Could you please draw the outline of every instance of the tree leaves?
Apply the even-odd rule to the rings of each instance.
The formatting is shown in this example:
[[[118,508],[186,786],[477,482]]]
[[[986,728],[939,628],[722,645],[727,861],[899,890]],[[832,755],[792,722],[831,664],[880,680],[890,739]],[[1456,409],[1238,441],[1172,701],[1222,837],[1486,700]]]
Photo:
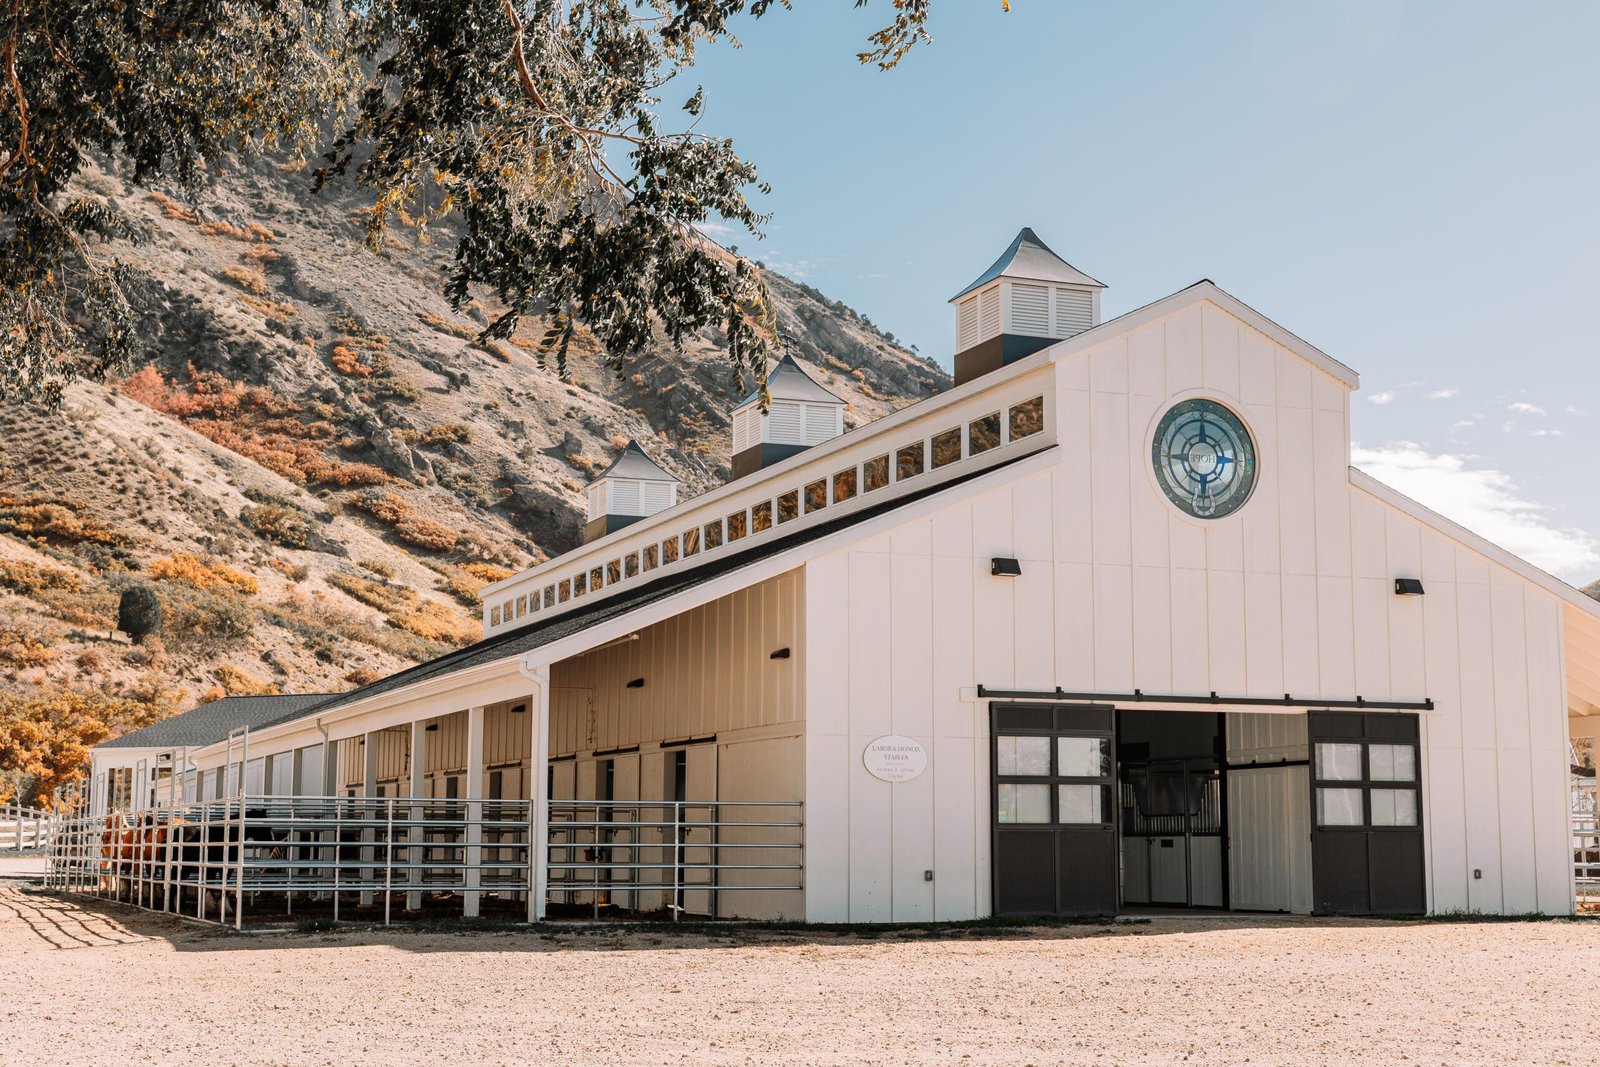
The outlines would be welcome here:
[[[54,0],[47,4],[0,0],[0,90],[15,105],[0,109],[0,398],[59,403],[62,387],[76,376],[125,372],[138,358],[130,296],[138,281],[102,247],[118,234],[116,214],[99,198],[77,198],[68,187],[92,152],[121,161],[134,182],[175,181],[198,207],[207,173],[236,153],[325,151],[312,188],[347,175],[374,197],[366,240],[377,251],[395,218],[423,228],[450,212],[462,223],[444,292],[459,309],[477,286],[495,292],[507,309],[480,338],[507,337],[523,317],[552,314],[543,349],[562,375],[578,324],[595,334],[614,369],[659,337],[679,345],[712,326],[724,333],[736,392],[762,377],[773,336],[765,286],[755,265],[704,236],[706,224],[738,226],[759,237],[766,219],[750,202],[769,189],[728,140],[663,125],[657,94],[692,64],[697,43],[730,37],[732,20],[789,8],[788,0],[168,0],[157,5]],[[861,59],[892,68],[925,34],[930,0],[893,0],[895,23],[876,34]],[[682,108],[697,121],[706,101],[699,86]]]

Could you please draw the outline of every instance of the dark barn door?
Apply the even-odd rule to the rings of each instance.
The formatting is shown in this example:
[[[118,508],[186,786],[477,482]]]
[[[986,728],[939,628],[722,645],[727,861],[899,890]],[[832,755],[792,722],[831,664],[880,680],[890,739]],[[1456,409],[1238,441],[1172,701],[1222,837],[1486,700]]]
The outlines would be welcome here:
[[[1038,705],[995,705],[991,711],[994,903],[996,915],[1112,915],[1118,902],[1118,862],[1113,799],[1113,709]]]
[[[1312,760],[1312,845],[1314,910],[1315,914],[1423,914],[1426,909],[1424,842],[1421,821],[1419,724],[1414,713],[1308,712],[1308,730]]]

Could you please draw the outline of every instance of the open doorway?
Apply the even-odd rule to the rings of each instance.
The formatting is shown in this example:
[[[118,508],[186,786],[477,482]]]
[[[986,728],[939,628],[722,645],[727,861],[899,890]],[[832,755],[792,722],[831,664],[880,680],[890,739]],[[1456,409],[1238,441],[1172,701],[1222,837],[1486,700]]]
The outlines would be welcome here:
[[[1225,771],[1225,715],[1213,713],[1150,711],[1123,711],[1118,713],[1117,776],[1123,903],[1125,907],[1198,908],[1222,909],[1228,907]]]
[[[1307,717],[1304,713],[1203,712],[1123,710],[1117,716],[1118,827],[1123,909],[1158,908],[1219,909],[1306,914],[1312,910],[1312,834]]]

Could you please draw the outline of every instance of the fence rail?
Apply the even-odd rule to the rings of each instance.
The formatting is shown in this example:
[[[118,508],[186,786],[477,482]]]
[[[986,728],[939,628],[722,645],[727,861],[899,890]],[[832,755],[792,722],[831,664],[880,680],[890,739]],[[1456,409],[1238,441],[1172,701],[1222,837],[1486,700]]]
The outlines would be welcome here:
[[[1593,812],[1575,812],[1571,816],[1574,885],[1575,893],[1579,900],[1600,897],[1600,816]]]
[[[534,858],[543,858],[547,872],[546,900],[580,909],[716,915],[727,893],[798,891],[801,883],[801,805],[797,802],[551,802],[548,828],[539,834],[534,803],[527,800],[387,797],[273,797],[246,795],[207,803],[95,815],[83,798],[65,798],[51,822],[47,888],[116,898],[137,906],[242,927],[246,911],[328,909],[335,920],[349,908],[380,909],[387,924],[397,908],[415,912],[426,898],[459,897],[467,914],[476,914],[485,897],[524,904],[531,920],[537,883]],[[538,839],[544,854],[530,853],[529,841]]]
[[[15,803],[0,805],[0,852],[44,848],[49,845],[53,819],[51,813]]]

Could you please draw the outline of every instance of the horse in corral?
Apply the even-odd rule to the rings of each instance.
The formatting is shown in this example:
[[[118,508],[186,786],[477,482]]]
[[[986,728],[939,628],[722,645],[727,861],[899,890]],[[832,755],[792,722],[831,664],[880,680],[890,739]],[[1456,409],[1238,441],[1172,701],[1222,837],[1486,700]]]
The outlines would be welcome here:
[[[120,812],[112,812],[107,815],[102,831],[100,850],[101,888],[103,892],[115,894],[120,891],[123,877],[132,864],[137,830],[128,825]]]
[[[178,844],[178,879],[185,884],[201,883],[201,892],[227,893],[241,860],[240,831],[236,815],[219,815],[200,824],[176,821],[172,831]],[[267,845],[259,852],[271,860],[287,859],[287,849],[281,842],[287,841],[287,831],[278,831],[260,822],[267,816],[265,809],[252,808],[245,811],[244,841],[248,846]]]

